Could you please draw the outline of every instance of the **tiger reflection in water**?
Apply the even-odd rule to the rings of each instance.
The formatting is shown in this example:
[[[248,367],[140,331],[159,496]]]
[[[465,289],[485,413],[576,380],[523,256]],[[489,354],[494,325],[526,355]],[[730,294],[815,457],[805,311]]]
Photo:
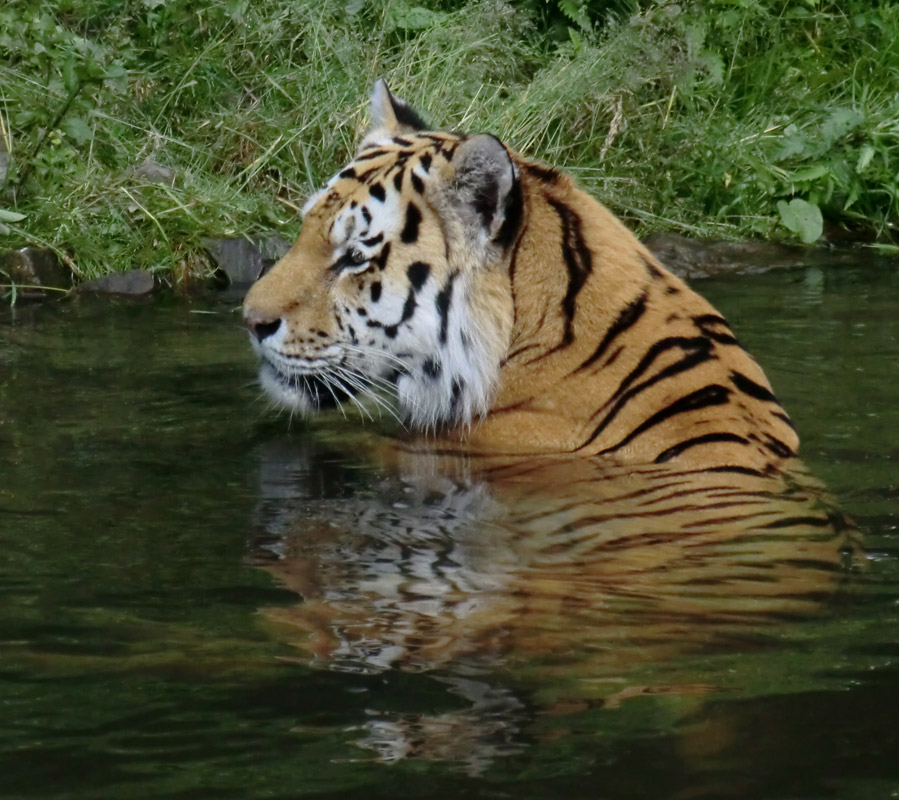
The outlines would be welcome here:
[[[855,532],[813,479],[797,469],[791,479],[685,471],[665,467],[611,468],[578,460],[507,462],[407,454],[403,466],[375,474],[346,465],[347,459],[308,442],[300,446],[274,445],[263,455],[261,503],[251,549],[252,560],[304,600],[295,606],[263,609],[265,620],[302,652],[301,660],[335,670],[373,674],[393,670],[429,673],[467,704],[460,710],[432,715],[371,714],[356,741],[388,761],[413,756],[451,761],[477,774],[498,757],[518,752],[533,726],[534,705],[544,714],[599,705],[611,708],[642,694],[701,695],[710,688],[682,669],[684,658],[751,646],[771,623],[817,614],[840,589],[856,547]]]
[[[372,722],[363,740],[389,757],[473,753],[472,770],[516,745],[514,731],[524,723],[519,697],[495,685],[496,670],[532,677],[545,710],[572,700],[614,704],[642,691],[695,691],[682,681],[635,681],[635,665],[659,664],[742,635],[750,622],[812,612],[840,583],[839,564],[851,529],[795,459],[799,438],[763,372],[716,309],[657,261],[615,217],[562,172],[524,158],[492,136],[436,132],[380,81],[372,93],[371,126],[353,160],[307,203],[301,235],[289,253],[251,288],[243,308],[266,393],[281,406],[307,416],[335,406],[392,405],[411,431],[407,438],[357,448],[384,462],[383,476],[344,495],[317,494],[283,479],[293,468],[276,455],[265,464],[264,503],[253,557],[303,598],[301,606],[266,611],[317,661],[336,669],[429,671],[470,701],[467,711],[437,717]]]

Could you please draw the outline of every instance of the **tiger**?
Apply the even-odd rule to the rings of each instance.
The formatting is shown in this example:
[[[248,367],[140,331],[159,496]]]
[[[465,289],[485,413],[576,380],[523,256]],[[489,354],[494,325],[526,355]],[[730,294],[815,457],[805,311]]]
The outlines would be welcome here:
[[[613,707],[633,696],[702,692],[701,681],[687,669],[656,676],[649,667],[758,635],[757,625],[817,613],[824,601],[843,589],[857,545],[856,530],[796,457],[799,437],[765,375],[717,310],[659,262],[611,212],[579,188],[572,176],[516,153],[492,135],[436,132],[382,80],[371,91],[370,126],[353,159],[305,204],[301,234],[289,252],[251,287],[243,314],[260,364],[260,385],[277,404],[304,416],[349,404],[392,403],[408,432],[341,431],[339,453],[328,443],[326,419],[293,443],[262,457],[260,503],[248,557],[303,601],[261,609],[261,618],[313,663],[336,671],[429,673],[470,704],[456,715],[366,718],[364,743],[390,759],[417,756],[455,761],[461,741],[476,752],[473,769],[523,746],[532,725],[522,708],[556,709],[584,703]],[[334,468],[356,457],[376,465],[373,479],[357,466]],[[496,743],[499,722],[505,731],[525,731]]]
[[[260,382],[274,402],[302,415],[388,393],[393,396],[405,425],[432,449],[481,454],[602,456],[611,463],[675,465],[763,474],[777,470],[798,451],[798,435],[760,367],[740,344],[722,315],[658,261],[616,217],[563,172],[521,156],[490,134],[467,135],[430,130],[420,115],[379,80],[371,94],[371,124],[353,159],[304,205],[301,235],[287,254],[252,286],[244,301],[244,317],[260,362]]]

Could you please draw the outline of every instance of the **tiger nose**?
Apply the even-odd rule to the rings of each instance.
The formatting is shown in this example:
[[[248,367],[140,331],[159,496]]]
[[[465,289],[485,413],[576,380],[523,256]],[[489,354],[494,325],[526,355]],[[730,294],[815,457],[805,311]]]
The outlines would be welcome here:
[[[249,315],[246,319],[247,326],[253,336],[260,342],[277,332],[281,324],[281,319],[270,320],[260,319]]]

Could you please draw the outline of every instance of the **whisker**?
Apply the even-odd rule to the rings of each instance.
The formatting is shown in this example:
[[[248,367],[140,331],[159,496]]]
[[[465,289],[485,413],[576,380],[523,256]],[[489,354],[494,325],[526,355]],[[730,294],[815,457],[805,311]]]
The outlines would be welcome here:
[[[334,399],[336,405],[345,420],[346,418],[346,413],[344,408],[333,389],[331,383],[331,376],[326,373],[321,373],[319,377]],[[340,388],[339,384],[337,388]]]
[[[348,352],[353,352],[367,357],[384,360],[405,368],[408,365],[402,359],[392,354],[376,348],[355,344],[342,344],[341,347]]]
[[[368,417],[369,420],[373,421],[373,417],[371,415],[349,389],[343,383],[340,379],[340,377],[346,378],[345,374],[344,376],[331,376],[342,390],[359,410],[363,417]]]
[[[371,391],[371,382],[368,377],[351,371],[341,365],[336,368],[339,369],[342,378],[372,401],[377,406],[380,416],[382,409],[387,411],[390,416],[400,421],[392,407],[387,403],[376,393]]]

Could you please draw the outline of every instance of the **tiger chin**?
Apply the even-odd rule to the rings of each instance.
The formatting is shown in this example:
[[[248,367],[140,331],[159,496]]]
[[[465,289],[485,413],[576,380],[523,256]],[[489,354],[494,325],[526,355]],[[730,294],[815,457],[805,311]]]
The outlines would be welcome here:
[[[796,452],[799,439],[760,367],[740,345],[722,315],[660,264],[623,224],[564,173],[523,157],[489,134],[467,135],[432,130],[406,102],[394,97],[383,80],[376,83],[371,98],[371,126],[352,161],[306,203],[302,233],[287,255],[250,289],[243,310],[261,366],[261,385],[278,404],[306,414],[391,393],[410,430],[429,435],[429,448],[475,454],[604,456],[612,463],[674,465],[678,467],[766,474],[777,472]]]

